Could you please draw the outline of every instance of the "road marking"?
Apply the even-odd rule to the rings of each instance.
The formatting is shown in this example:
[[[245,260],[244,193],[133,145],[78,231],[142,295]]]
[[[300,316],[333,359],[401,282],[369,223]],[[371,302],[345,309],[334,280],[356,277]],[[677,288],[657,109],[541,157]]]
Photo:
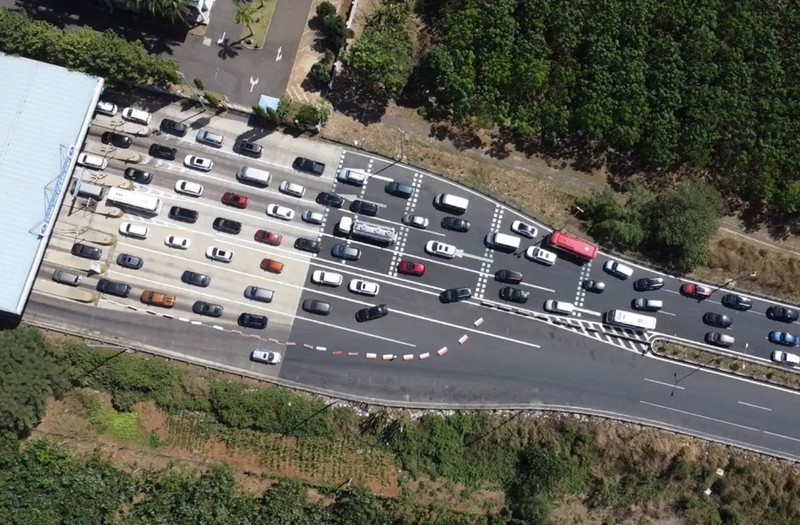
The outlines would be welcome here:
[[[462,257],[488,263],[492,263],[494,260],[487,257],[485,257],[471,254],[467,253],[462,250],[458,250],[457,255],[458,257]]]
[[[665,410],[696,417],[702,419],[719,423],[756,432],[763,433],[764,431],[756,428],[716,418],[675,408],[640,400],[640,403],[657,408],[660,408]]]
[[[793,437],[788,436],[767,431],[763,431],[764,434],[767,435],[780,438],[797,442],[800,442],[800,439]]]
[[[279,48],[276,55],[276,62],[281,60],[282,58],[282,47],[279,47]]]
[[[576,307],[573,311],[584,313],[588,315],[596,316],[600,317],[603,314],[600,312],[590,310]]]
[[[681,390],[685,390],[685,387],[680,386],[673,383],[668,383],[655,380],[647,378],[644,378],[645,381],[664,386]]]
[[[772,409],[770,408],[757,405],[741,401],[737,401],[737,403],[743,405],[767,411],[772,411]]]
[[[249,80],[250,84],[250,93],[252,93],[254,89],[254,88],[259,82],[259,78],[255,78],[255,79],[251,76]]]
[[[669,312],[661,310],[657,312],[666,315],[672,316],[676,316],[676,314],[674,313]]]

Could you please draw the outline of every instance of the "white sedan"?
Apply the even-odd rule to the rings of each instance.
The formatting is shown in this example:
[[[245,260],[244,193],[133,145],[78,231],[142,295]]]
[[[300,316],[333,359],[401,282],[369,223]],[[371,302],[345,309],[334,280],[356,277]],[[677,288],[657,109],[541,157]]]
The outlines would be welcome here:
[[[251,354],[251,360],[261,362],[268,364],[278,364],[282,361],[282,357],[280,353],[266,350],[258,349],[254,349]]]
[[[511,230],[521,236],[531,239],[535,238],[538,234],[537,228],[532,225],[516,220],[511,224]]]
[[[456,247],[448,244],[437,241],[428,241],[425,247],[425,251],[430,254],[438,256],[444,258],[451,259],[455,256],[456,252]]]
[[[202,196],[204,189],[202,185],[200,184],[184,180],[180,180],[176,182],[174,189],[178,193],[195,197],[199,197]]]
[[[213,163],[210,159],[193,155],[187,155],[184,160],[184,166],[201,171],[208,172],[213,168]]]
[[[292,209],[282,206],[275,204],[271,204],[267,206],[266,212],[269,216],[280,219],[284,220],[289,221],[293,220],[295,213]]]
[[[531,246],[526,250],[525,254],[528,259],[535,261],[548,266],[552,266],[556,261],[557,257],[555,253],[549,251],[535,246]]]
[[[328,286],[338,287],[343,281],[343,276],[338,273],[327,271],[317,270],[312,273],[311,280],[314,284],[318,284]]]
[[[217,247],[211,246],[206,251],[206,256],[211,259],[214,260],[227,263],[232,261],[233,256],[233,252],[229,250],[225,250]]]
[[[405,214],[402,219],[403,224],[414,227],[420,229],[426,229],[429,224],[429,220],[423,216],[411,214]]]
[[[168,235],[165,240],[165,244],[169,247],[185,250],[190,246],[190,241],[185,238],[173,235]]]
[[[354,279],[350,281],[348,287],[349,291],[357,294],[369,296],[378,296],[380,288],[378,284],[360,279]]]

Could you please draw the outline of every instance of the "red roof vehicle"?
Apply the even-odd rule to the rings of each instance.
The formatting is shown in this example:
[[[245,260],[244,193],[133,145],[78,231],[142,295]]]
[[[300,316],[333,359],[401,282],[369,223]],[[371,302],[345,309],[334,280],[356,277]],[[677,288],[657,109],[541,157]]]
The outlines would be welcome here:
[[[282,241],[282,235],[278,234],[265,230],[257,230],[255,237],[255,241],[275,246],[279,246]]]
[[[421,263],[418,263],[406,260],[402,260],[398,265],[398,272],[407,275],[420,276],[424,275],[425,271],[425,265]]]
[[[705,299],[711,296],[713,292],[713,289],[707,286],[694,284],[695,283],[686,283],[682,285],[680,290],[682,294],[688,297],[700,299]]]
[[[231,192],[226,192],[222,198],[222,203],[230,206],[242,209],[246,208],[248,204],[248,198]]]

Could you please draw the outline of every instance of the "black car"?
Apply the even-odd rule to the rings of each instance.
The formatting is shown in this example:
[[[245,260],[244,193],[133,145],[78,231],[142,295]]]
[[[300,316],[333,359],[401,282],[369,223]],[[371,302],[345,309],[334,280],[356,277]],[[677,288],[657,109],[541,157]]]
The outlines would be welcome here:
[[[321,315],[329,315],[331,311],[331,305],[326,302],[314,299],[306,299],[302,305],[303,310],[307,312],[316,314]]]
[[[122,253],[116,258],[116,263],[120,266],[131,269],[138,269],[142,268],[143,264],[143,260],[139,257],[128,254]]]
[[[520,272],[502,269],[495,272],[495,280],[500,282],[512,284],[520,284],[523,280],[523,274]]]
[[[248,140],[242,140],[234,145],[234,150],[241,154],[249,156],[256,158],[261,158],[263,151],[263,147],[256,143],[252,142]]]
[[[500,290],[499,295],[504,300],[516,303],[524,304],[529,300],[530,292],[517,288],[506,286]]]
[[[413,187],[409,185],[394,181],[389,183],[385,187],[385,191],[389,194],[401,198],[406,199],[410,198],[413,194]]]
[[[767,317],[773,320],[785,322],[789,323],[797,321],[800,316],[797,310],[781,306],[771,306],[766,310]]]
[[[99,260],[102,256],[102,250],[99,248],[91,246],[81,243],[75,243],[72,247],[71,252],[73,255],[84,258],[94,260]]]
[[[127,168],[124,173],[124,178],[142,184],[149,184],[152,180],[152,174],[148,172],[139,169],[133,168]]]
[[[461,232],[468,232],[471,226],[470,222],[468,220],[462,219],[455,217],[447,216],[442,219],[441,223],[441,227],[452,231]]]
[[[358,322],[364,322],[373,320],[385,317],[389,312],[387,304],[382,304],[371,307],[364,308],[356,312],[355,317]]]
[[[440,301],[443,303],[449,303],[467,300],[471,298],[472,294],[470,288],[464,287],[454,288],[447,289],[440,293]]]
[[[100,292],[125,298],[129,296],[131,290],[131,286],[125,283],[115,282],[105,278],[101,278],[98,282],[96,288]]]
[[[132,145],[132,140],[129,136],[122,134],[114,132],[107,131],[102,134],[101,138],[101,142],[105,144],[110,144],[118,148],[128,148]]]
[[[323,173],[325,168],[325,164],[303,157],[296,157],[293,163],[293,168],[297,170],[312,174],[320,177]]]
[[[354,247],[348,246],[344,244],[335,244],[331,250],[331,254],[333,257],[345,260],[354,261],[360,259],[361,255],[361,251]]]
[[[588,279],[583,281],[582,285],[583,289],[589,292],[598,294],[603,292],[605,288],[605,283],[597,280]]]
[[[724,295],[721,302],[725,306],[734,309],[738,310],[743,311],[749,310],[752,306],[752,300],[746,297],[731,293]]]
[[[633,284],[634,290],[639,291],[652,291],[660,289],[664,286],[664,279],[661,277],[649,277],[645,278],[637,279]]]
[[[187,270],[182,273],[181,280],[184,283],[200,287],[208,287],[210,283],[210,278],[208,275]]]
[[[316,202],[322,205],[334,208],[341,208],[344,202],[344,198],[334,193],[326,192],[320,192],[316,198]]]
[[[163,119],[161,122],[161,129],[162,131],[176,136],[183,137],[187,134],[188,130],[188,126],[182,123],[177,122],[171,119]]]
[[[351,203],[350,208],[351,212],[367,216],[377,216],[379,209],[378,205],[374,203],[360,200],[356,200]]]
[[[177,154],[177,150],[178,149],[155,143],[150,146],[149,150],[149,154],[154,157],[163,159],[168,160],[175,160]]]
[[[266,316],[248,313],[242,313],[238,319],[238,324],[243,327],[247,328],[260,329],[265,329],[268,323],[268,319]]]
[[[198,218],[198,213],[197,211],[177,206],[171,206],[168,216],[172,219],[178,221],[189,223],[195,223]]]
[[[732,323],[732,319],[726,315],[713,312],[707,312],[703,317],[703,322],[708,325],[717,327],[722,328],[729,328]]]
[[[212,227],[217,231],[234,235],[238,235],[241,231],[242,227],[241,223],[237,221],[218,217],[213,221]]]
[[[195,314],[218,318],[221,317],[224,309],[221,305],[210,303],[203,301],[196,301],[193,305],[192,310]]]
[[[294,245],[296,249],[312,253],[319,253],[321,249],[321,242],[310,239],[301,237],[296,239]]]

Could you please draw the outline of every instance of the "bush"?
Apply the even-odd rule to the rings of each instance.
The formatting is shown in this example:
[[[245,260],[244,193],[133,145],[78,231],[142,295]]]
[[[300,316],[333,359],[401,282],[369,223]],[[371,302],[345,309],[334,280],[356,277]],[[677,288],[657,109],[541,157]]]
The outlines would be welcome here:
[[[312,81],[313,85],[319,89],[323,89],[328,86],[332,78],[330,66],[321,61],[313,65],[309,73],[309,79]]]
[[[321,20],[328,16],[336,14],[336,7],[332,3],[325,1],[321,2],[316,8],[316,14]]]
[[[323,31],[328,41],[330,50],[336,55],[342,50],[347,39],[353,35],[352,31],[346,26],[346,22],[342,17],[335,14],[329,14],[322,19],[323,27]]]
[[[193,81],[196,87],[200,90],[205,90],[204,82],[200,79],[198,78],[194,78]]]

